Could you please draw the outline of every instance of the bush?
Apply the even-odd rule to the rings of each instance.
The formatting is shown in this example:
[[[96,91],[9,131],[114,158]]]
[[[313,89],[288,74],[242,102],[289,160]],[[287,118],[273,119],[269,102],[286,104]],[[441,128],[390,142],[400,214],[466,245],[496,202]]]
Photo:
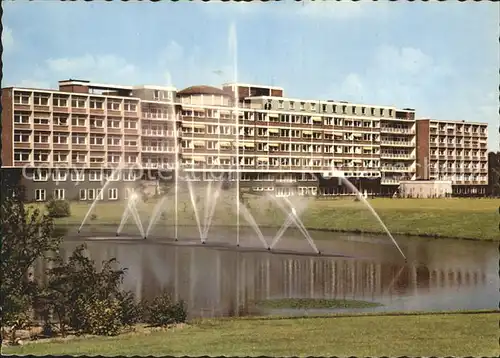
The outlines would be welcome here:
[[[111,336],[118,335],[122,328],[122,307],[120,301],[116,299],[106,299],[89,302],[81,300],[75,304],[82,308],[82,317],[84,332],[89,334]]]
[[[144,302],[145,310],[145,321],[152,326],[166,326],[172,324],[185,322],[187,318],[187,312],[183,301],[175,302],[172,299],[170,293],[165,292],[156,297],[150,302]]]
[[[54,232],[53,219],[43,214],[36,208],[31,208],[22,202],[22,196],[18,192],[18,188],[9,188],[7,184],[3,189],[12,192],[11,196],[0,195],[1,210],[0,221],[1,252],[0,263],[0,305],[2,317],[2,331],[6,326],[14,330],[21,329],[32,306],[34,298],[38,292],[38,284],[30,271],[37,259],[45,259],[49,254],[58,250],[62,238]]]
[[[57,200],[53,199],[48,202],[46,206],[48,213],[48,215],[52,218],[57,218],[68,217],[71,215],[70,204],[68,201],[62,200]]]
[[[120,303],[122,312],[121,321],[123,325],[127,326],[131,326],[139,322],[143,319],[143,308],[141,304],[136,302],[135,296],[132,292],[128,291],[122,291],[117,294],[117,299]]]
[[[102,269],[98,272],[94,262],[85,255],[85,245],[81,245],[74,250],[67,263],[59,256],[54,260],[55,266],[47,271],[48,283],[39,299],[45,306],[45,311],[54,314],[59,322],[60,332],[65,335],[67,325],[78,333],[88,333],[99,334],[94,321],[87,319],[87,314],[96,312],[97,318],[100,311],[104,320],[105,334],[109,334],[115,330],[115,311],[102,313],[102,302],[114,306],[114,299],[120,306],[120,328],[121,326],[121,307],[119,297],[120,291],[119,287],[125,273],[125,269],[113,270],[114,259],[103,262]]]

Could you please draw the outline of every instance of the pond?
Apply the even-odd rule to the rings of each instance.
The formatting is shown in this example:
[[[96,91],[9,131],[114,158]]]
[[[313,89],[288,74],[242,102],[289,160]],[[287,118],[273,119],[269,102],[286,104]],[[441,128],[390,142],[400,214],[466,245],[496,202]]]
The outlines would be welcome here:
[[[180,245],[173,245],[172,241],[156,236],[144,240],[137,236],[118,237],[103,228],[93,228],[92,232],[78,236],[69,233],[61,250],[66,257],[79,244],[86,241],[90,257],[97,263],[115,257],[128,270],[123,284],[125,289],[133,291],[139,298],[150,298],[164,289],[168,290],[177,298],[186,301],[190,317],[206,317],[256,314],[260,315],[275,314],[285,315],[322,314],[334,312],[417,311],[434,311],[484,309],[496,309],[498,305],[498,243],[443,239],[431,239],[395,237],[408,259],[407,264],[387,236],[359,235],[310,231],[311,236],[324,256],[314,254],[306,239],[298,231],[288,230],[277,246],[277,250],[292,250],[302,254],[268,252],[265,248],[247,251],[245,247],[259,247],[261,243],[250,229],[242,229],[240,236],[241,248],[236,248],[235,229],[213,227],[206,243],[224,244],[228,247],[199,246],[199,240],[187,239],[197,237],[195,227],[181,229]],[[260,306],[257,302],[285,298],[354,300],[380,303],[360,308],[334,309],[316,309],[272,308]],[[277,230],[263,229],[266,239],[269,243]],[[173,234],[165,229],[164,237]]]

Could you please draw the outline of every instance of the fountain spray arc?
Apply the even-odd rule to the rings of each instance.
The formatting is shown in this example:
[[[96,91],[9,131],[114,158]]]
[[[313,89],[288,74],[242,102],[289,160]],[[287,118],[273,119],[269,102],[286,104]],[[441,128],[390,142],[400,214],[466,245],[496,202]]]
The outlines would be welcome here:
[[[233,81],[234,85],[235,85],[233,89],[234,93],[233,113],[236,118],[236,180],[236,218],[237,222],[236,225],[237,229],[236,238],[236,244],[239,248],[240,244],[240,179],[239,146],[239,95],[236,84],[237,84],[238,71],[237,64],[237,37],[236,26],[233,21],[230,26],[229,33],[229,48],[232,56],[233,64]]]
[[[100,200],[100,195],[104,195],[103,194],[108,185],[112,180],[111,179],[115,177],[116,173],[120,173],[124,166],[124,162],[120,162],[118,166],[112,172],[110,177],[108,177],[105,183],[102,187],[101,190],[101,194],[96,196],[85,216],[78,230],[78,234],[80,232],[87,220],[91,213],[94,209],[96,205],[98,200]]]
[[[300,218],[295,207],[290,200],[285,197],[284,200],[286,205],[282,204],[277,198],[271,195],[268,195],[283,212],[288,215],[285,221],[279,230],[276,234],[268,250],[272,250],[282,237],[287,228],[293,223],[299,230],[306,239],[313,250],[316,254],[320,255],[321,253],[318,249],[312,238],[305,227]],[[301,211],[304,209],[302,207]]]
[[[400,247],[395,239],[387,227],[378,214],[363,195],[345,176],[343,173],[339,171],[332,167],[330,172],[324,173],[324,177],[328,178],[329,177],[337,177],[357,195],[358,199],[362,201],[365,206],[370,210],[389,237],[396,247],[406,262],[407,258]]]

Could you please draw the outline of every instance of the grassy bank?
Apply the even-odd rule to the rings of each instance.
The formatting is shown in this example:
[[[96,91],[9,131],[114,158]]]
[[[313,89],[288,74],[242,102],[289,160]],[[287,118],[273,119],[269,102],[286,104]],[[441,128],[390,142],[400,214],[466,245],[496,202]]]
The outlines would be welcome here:
[[[378,198],[368,200],[392,234],[437,237],[460,238],[482,240],[500,240],[498,229],[499,217],[498,213],[499,199],[396,199]],[[296,204],[297,208],[304,204],[308,208],[300,215],[306,227],[312,229],[351,232],[384,233],[383,228],[374,216],[362,202],[355,202],[352,198],[327,200],[301,198]],[[246,202],[249,209],[258,224],[263,227],[280,227],[286,217],[274,203],[264,198],[249,197]],[[118,226],[126,203],[98,202],[93,212],[96,217],[86,223],[92,225],[109,224]],[[213,216],[212,225],[231,225],[236,223],[234,200],[227,196],[219,200]],[[89,204],[73,203],[72,208],[72,217],[57,220],[57,224],[79,225],[89,208]],[[196,224],[192,206],[188,198],[184,197],[179,202],[179,224]],[[174,213],[173,198],[165,202],[163,217],[160,217],[156,226],[173,224]],[[152,201],[138,205],[138,209],[146,227],[156,202]],[[204,206],[203,193],[197,205],[201,222],[204,216]],[[240,224],[249,225],[243,218]]]
[[[259,356],[438,356],[497,356],[500,352],[498,345],[498,323],[500,313],[479,313],[477,314],[446,314],[383,316],[370,315],[320,318],[203,320],[185,327],[168,331],[139,331],[110,338],[97,337],[80,338],[64,341],[43,342],[5,348],[2,352],[7,354],[62,355],[160,355]]]

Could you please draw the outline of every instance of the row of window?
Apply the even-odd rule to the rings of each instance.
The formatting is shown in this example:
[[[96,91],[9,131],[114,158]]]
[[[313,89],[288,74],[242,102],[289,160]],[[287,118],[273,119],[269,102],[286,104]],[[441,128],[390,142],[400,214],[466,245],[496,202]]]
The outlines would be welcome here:
[[[79,189],[79,201],[92,200],[104,200],[103,192],[102,189]],[[66,189],[54,189],[52,192],[52,199],[59,200],[66,200]],[[35,189],[35,201],[44,201],[48,200],[47,193],[47,189]],[[114,188],[111,188],[107,190],[108,195],[107,198],[109,200],[118,200],[118,189]]]
[[[383,116],[388,115],[389,117],[393,117],[394,113],[393,109],[376,108],[372,107],[359,106],[344,104],[333,104],[323,103],[319,104],[314,102],[299,101],[298,109],[302,111],[318,112],[320,111],[324,113],[330,112],[334,113],[343,114],[353,113],[353,114],[377,116]],[[272,110],[276,104],[277,109],[285,109],[293,110],[297,109],[295,101],[278,100],[277,102],[268,101],[268,102],[264,104],[264,109]],[[397,112],[395,117],[400,117],[407,118],[407,112]]]
[[[104,180],[108,181],[117,181],[121,180],[126,181],[135,181],[140,177],[138,173],[132,171],[112,172],[105,172],[98,170],[89,170],[87,173],[89,181],[100,181]],[[52,170],[50,174],[49,170],[43,169],[34,170],[32,179],[35,181],[48,181],[50,176],[51,176],[53,181],[66,181],[68,178],[68,172],[63,170]],[[82,171],[75,170],[70,172],[71,181],[84,181],[86,172]]]
[[[90,129],[95,128],[104,128],[105,124],[107,128],[120,129],[122,128],[127,129],[138,129],[138,120],[134,119],[126,119],[110,118],[106,120],[102,117],[92,116],[88,119],[84,116],[78,115],[72,115],[70,120],[69,115],[58,115],[54,114],[52,117],[52,123],[56,126],[68,126],[70,122],[72,126],[86,127],[88,122]],[[19,112],[15,112],[13,118],[14,124],[30,124],[30,114]],[[33,117],[33,123],[39,125],[49,125],[51,122],[51,117],[37,112]]]
[[[66,152],[62,152],[54,151],[53,153],[41,151],[20,150],[16,149],[13,156],[15,162],[29,162],[33,159],[36,162],[49,162],[51,157],[53,162],[61,163],[65,163],[69,162],[70,155]],[[114,154],[110,152],[107,156],[107,163],[120,163],[123,157],[125,163],[130,164],[137,164],[139,158],[137,154],[126,154],[123,156],[118,153]],[[72,152],[71,157],[71,163],[87,163],[87,153]],[[89,159],[89,163],[104,163],[106,158],[103,154],[95,153],[91,152]]]
[[[90,109],[104,109],[106,103],[107,109],[117,111],[121,110],[122,106],[125,111],[135,112],[138,106],[138,102],[128,100],[122,101],[118,99],[93,98],[84,96],[72,95],[71,100],[70,100],[69,96],[55,95],[52,98],[52,105],[55,107],[68,107],[70,103],[72,108],[86,108],[88,103]],[[28,105],[32,103],[35,105],[44,106],[48,106],[50,102],[50,94],[42,93],[35,93],[32,98],[29,92],[18,92],[16,91],[14,95],[14,104]]]

